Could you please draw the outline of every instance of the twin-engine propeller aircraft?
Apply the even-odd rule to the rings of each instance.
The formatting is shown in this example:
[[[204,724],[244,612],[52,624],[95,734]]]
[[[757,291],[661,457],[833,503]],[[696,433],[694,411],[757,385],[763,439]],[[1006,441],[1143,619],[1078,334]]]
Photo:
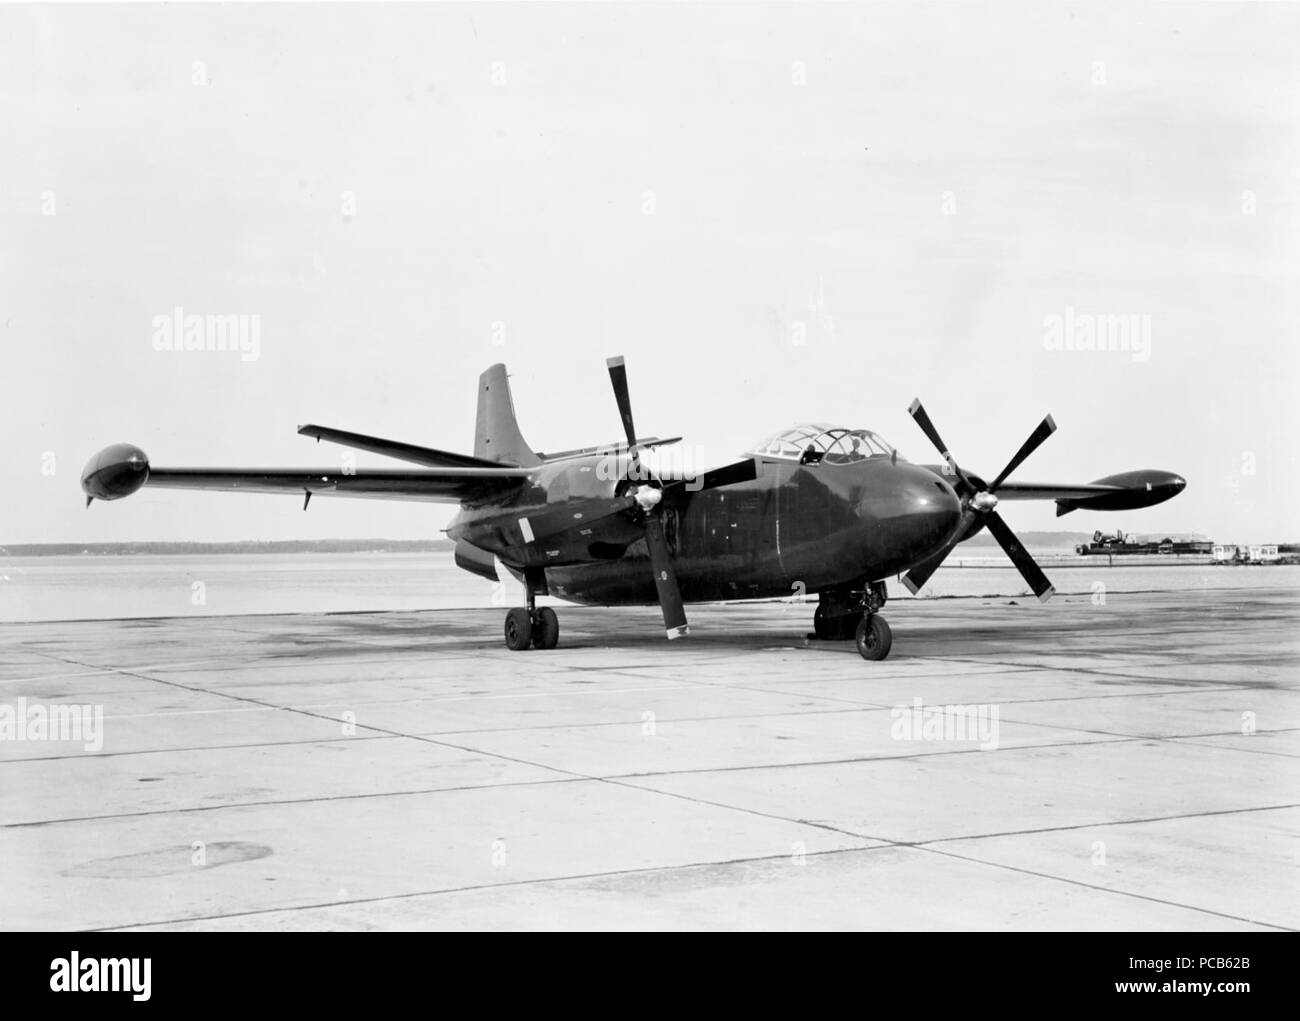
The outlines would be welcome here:
[[[544,455],[528,447],[517,426],[504,364],[493,365],[480,376],[474,454],[469,456],[312,425],[300,426],[299,433],[418,466],[356,470],[154,468],[140,449],[126,443],[110,446],[91,459],[80,480],[88,502],[125,497],[144,487],[304,494],[304,509],[315,494],[460,503],[460,510],[447,530],[458,567],[496,581],[498,562],[524,585],[527,606],[509,610],[503,631],[510,650],[555,648],[560,630],[554,610],[535,606],[538,594],[599,605],[659,604],[669,639],[688,633],[684,603],[789,596],[792,591],[816,592],[815,638],[855,640],[864,659],[884,659],[892,645],[891,630],[879,612],[887,600],[884,578],[904,572],[907,589],[916,594],[955,546],[987,527],[1041,601],[1054,589],[996,510],[1000,500],[1054,499],[1058,515],[1077,509],[1116,510],[1153,506],[1183,491],[1185,479],[1164,470],[1133,471],[1074,486],[1008,482],[1011,473],[1057,428],[1048,415],[991,483],[958,465],[918,400],[908,411],[943,457],[942,465],[912,465],[873,431],[813,425],[791,428],[766,440],[739,461],[695,475],[651,470],[640,455],[650,448],[678,441],[639,437],[634,427],[624,359],[616,356],[607,362],[626,441]]]

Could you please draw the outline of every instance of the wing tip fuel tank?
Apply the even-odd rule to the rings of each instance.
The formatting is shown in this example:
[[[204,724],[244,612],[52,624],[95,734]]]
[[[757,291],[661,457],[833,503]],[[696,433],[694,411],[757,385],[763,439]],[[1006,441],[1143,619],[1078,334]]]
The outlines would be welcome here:
[[[1104,511],[1141,509],[1164,502],[1182,493],[1187,485],[1185,477],[1176,473],[1163,470],[1144,469],[1116,474],[1096,480],[1092,485],[1106,485],[1116,487],[1114,491],[1093,497],[1058,499],[1056,503],[1058,517],[1076,510],[1095,510]]]
[[[133,494],[147,482],[150,468],[148,458],[140,448],[128,443],[118,443],[105,448],[97,453],[87,462],[81,477],[81,487],[87,498],[87,507],[93,499],[108,501],[119,499]]]

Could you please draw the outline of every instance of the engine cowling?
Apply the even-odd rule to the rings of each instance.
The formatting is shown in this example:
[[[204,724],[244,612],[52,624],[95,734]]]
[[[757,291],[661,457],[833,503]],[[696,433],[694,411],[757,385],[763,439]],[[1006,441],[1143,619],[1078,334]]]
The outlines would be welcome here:
[[[454,552],[454,561],[457,566],[471,573],[495,582],[501,580],[496,569],[494,555],[477,548],[464,539],[460,539],[455,543]]]
[[[93,456],[82,471],[81,486],[88,498],[109,501],[129,496],[141,488],[149,478],[149,463],[146,455],[141,449],[131,444],[119,443],[105,448]]]

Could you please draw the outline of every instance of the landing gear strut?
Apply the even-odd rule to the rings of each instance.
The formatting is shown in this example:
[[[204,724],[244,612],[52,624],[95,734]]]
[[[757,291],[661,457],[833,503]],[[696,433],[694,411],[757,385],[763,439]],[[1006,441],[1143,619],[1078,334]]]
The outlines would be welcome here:
[[[855,640],[860,655],[867,660],[882,660],[888,655],[892,645],[892,632],[884,618],[878,615],[888,598],[884,581],[875,581],[864,588],[822,590],[819,594],[819,604],[814,616],[814,632],[808,637],[824,640]]]
[[[530,571],[525,576],[526,607],[515,607],[508,611],[505,621],[504,634],[506,647],[514,651],[525,651],[531,647],[543,650],[554,649],[558,643],[559,629],[558,619],[553,609],[548,607],[536,608],[536,595],[546,593],[544,576]]]

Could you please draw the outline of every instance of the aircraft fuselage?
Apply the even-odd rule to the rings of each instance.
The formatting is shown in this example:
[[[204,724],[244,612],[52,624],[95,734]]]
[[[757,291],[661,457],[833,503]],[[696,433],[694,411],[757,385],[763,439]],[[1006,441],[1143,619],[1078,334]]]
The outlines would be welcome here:
[[[758,477],[734,485],[694,492],[687,490],[660,510],[685,602],[782,596],[865,583],[896,574],[943,548],[959,525],[961,506],[953,488],[937,473],[899,459],[876,457],[845,464],[810,464],[757,457]],[[448,530],[449,537],[495,556],[516,571],[543,571],[549,593],[571,601],[606,605],[655,603],[656,595],[641,527],[628,515],[616,515],[587,525],[580,519],[542,538],[530,538],[536,521],[563,518],[565,505],[606,497],[614,500],[627,486],[608,458],[593,457],[546,465],[509,506],[465,507]]]

